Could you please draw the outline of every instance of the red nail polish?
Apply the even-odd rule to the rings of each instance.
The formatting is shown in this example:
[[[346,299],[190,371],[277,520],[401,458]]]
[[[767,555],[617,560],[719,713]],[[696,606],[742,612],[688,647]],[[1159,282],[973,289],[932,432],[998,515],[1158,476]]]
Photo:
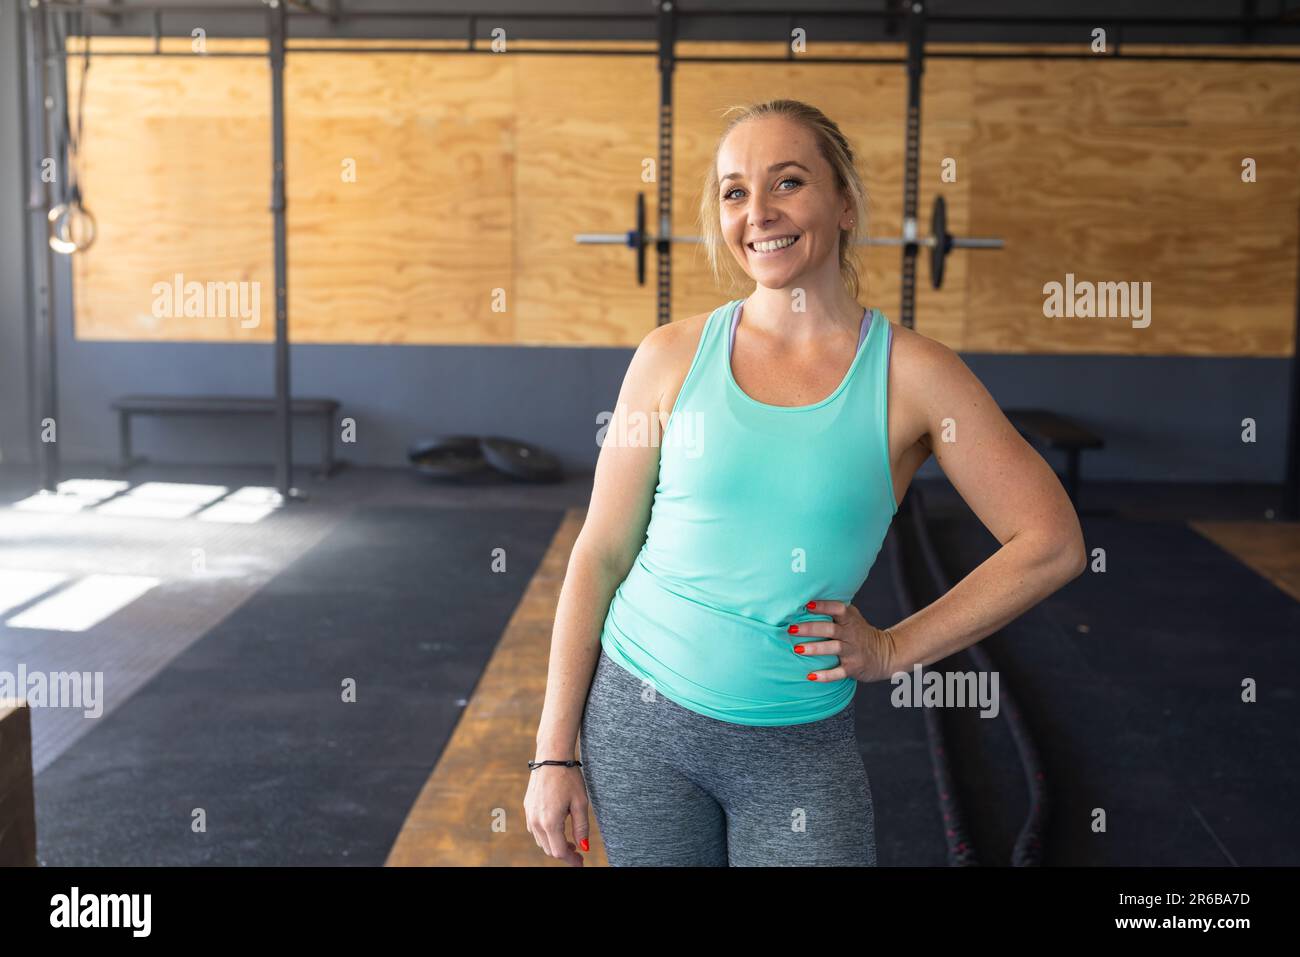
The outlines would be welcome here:
[[[583,838],[580,842],[580,847],[584,852],[589,851],[589,842],[587,838]]]
[[[815,673],[809,673],[807,677],[809,678],[807,679],[813,681],[817,680],[816,677]]]
[[[815,601],[808,602],[806,607],[810,610],[815,609],[816,605]]]
[[[804,652],[804,647],[801,643],[794,646],[794,650],[796,653],[803,654]]]
[[[798,634],[798,625],[791,625],[788,630],[788,633],[793,634]]]

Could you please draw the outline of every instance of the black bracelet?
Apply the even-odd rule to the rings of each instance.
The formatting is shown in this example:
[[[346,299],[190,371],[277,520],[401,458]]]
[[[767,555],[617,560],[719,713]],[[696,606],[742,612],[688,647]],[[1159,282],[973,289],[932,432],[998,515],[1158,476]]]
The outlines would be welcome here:
[[[570,767],[576,766],[581,767],[581,762],[577,760],[562,761],[554,760],[537,761],[529,760],[528,764],[530,771],[544,765],[560,765]]]

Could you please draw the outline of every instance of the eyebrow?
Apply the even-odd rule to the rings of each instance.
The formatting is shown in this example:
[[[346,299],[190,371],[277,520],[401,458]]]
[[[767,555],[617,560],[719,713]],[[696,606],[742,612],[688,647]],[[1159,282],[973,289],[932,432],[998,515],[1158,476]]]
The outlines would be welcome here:
[[[802,164],[795,161],[783,161],[769,167],[767,171],[770,174],[788,166],[794,166],[799,168],[810,174],[812,171]],[[719,182],[721,183],[731,179],[742,178],[741,172],[734,172],[722,177]]]

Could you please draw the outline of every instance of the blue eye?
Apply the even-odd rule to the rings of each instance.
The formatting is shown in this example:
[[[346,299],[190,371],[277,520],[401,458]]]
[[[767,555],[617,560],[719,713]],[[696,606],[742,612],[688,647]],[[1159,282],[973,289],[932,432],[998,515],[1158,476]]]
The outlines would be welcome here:
[[[779,186],[788,182],[794,183],[796,187],[803,185],[803,181],[796,177],[784,177],[778,183]],[[732,198],[732,194],[741,190],[741,188],[736,187],[723,194],[722,199],[727,202]],[[789,190],[778,190],[781,191],[791,191]]]

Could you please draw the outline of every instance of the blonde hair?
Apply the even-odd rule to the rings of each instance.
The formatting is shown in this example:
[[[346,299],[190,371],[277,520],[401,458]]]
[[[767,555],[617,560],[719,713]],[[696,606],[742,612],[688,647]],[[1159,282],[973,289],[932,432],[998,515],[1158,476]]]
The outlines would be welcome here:
[[[865,233],[868,203],[865,187],[856,169],[854,151],[838,125],[817,108],[798,100],[778,99],[745,106],[732,106],[722,115],[737,114],[718,137],[705,179],[699,210],[700,233],[715,281],[722,283],[720,261],[724,260],[728,283],[734,287],[740,280],[733,268],[732,255],[724,256],[720,222],[720,185],[717,169],[717,154],[728,134],[737,126],[751,119],[768,116],[782,116],[800,122],[813,133],[820,153],[832,169],[837,186],[853,208],[853,225],[841,231],[838,255],[841,277],[853,298],[859,298],[860,284],[855,242]]]

